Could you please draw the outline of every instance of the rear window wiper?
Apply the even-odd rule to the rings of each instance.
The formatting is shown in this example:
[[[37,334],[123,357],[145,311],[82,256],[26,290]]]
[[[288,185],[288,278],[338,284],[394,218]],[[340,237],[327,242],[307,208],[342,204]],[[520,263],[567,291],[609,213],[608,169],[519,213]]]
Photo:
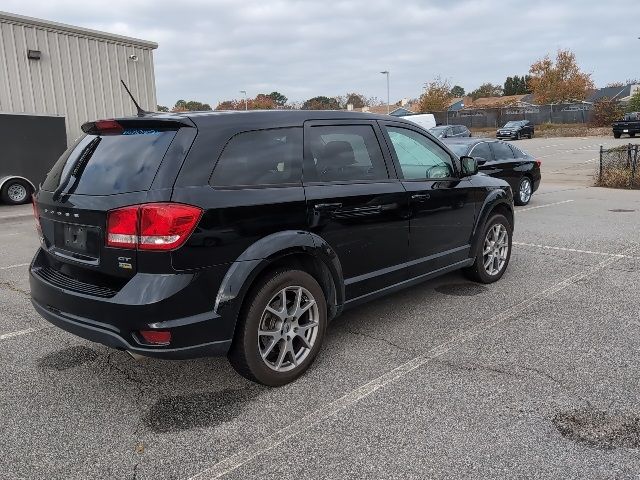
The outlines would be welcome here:
[[[69,170],[69,172],[56,189],[53,194],[53,199],[57,200],[70,181],[71,177],[77,177],[78,174],[81,173],[87,163],[97,148],[102,139],[101,137],[96,137],[84,147],[74,162],[73,166]]]

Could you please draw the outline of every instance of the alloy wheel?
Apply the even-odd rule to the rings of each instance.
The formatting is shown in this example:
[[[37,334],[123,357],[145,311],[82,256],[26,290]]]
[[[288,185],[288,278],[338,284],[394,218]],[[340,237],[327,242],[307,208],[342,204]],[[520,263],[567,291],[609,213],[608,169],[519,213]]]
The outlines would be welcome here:
[[[302,363],[310,353],[318,335],[319,319],[319,310],[316,301],[311,293],[302,286],[290,286],[282,289],[273,296],[263,311],[258,330],[258,346],[261,357],[267,366],[273,370],[280,372],[290,371]]]
[[[509,235],[505,226],[501,223],[497,223],[490,228],[485,238],[483,249],[483,265],[486,272],[489,276],[494,276],[500,273],[506,264],[509,247]]]
[[[528,203],[531,197],[532,193],[531,183],[528,178],[523,178],[520,183],[519,190],[520,201],[524,204]]]

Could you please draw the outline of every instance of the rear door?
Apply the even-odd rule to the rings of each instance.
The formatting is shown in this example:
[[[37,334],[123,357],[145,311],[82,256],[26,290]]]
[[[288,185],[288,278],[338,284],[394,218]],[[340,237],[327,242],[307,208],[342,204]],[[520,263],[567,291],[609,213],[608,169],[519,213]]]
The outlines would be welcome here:
[[[184,153],[195,137],[196,129],[189,126],[187,120],[182,123],[142,120],[121,120],[123,121],[96,122],[87,134],[65,152],[51,170],[37,195],[36,204],[42,230],[42,245],[53,269],[70,277],[91,283],[92,278],[101,277],[101,284],[117,283],[134,275],[138,268],[136,250],[107,247],[105,243],[105,230],[108,211],[119,207],[153,201],[167,201],[170,197],[172,184],[184,158]]]
[[[381,145],[381,134],[375,121],[310,121],[305,123],[305,158],[303,170],[303,178],[307,203],[308,228],[328,242],[337,253],[342,266],[345,283],[345,294],[348,301],[395,284],[405,279],[408,250],[408,235],[409,225],[406,193],[393,168],[385,159]]]
[[[516,189],[521,175],[518,169],[523,160],[521,159],[516,159],[512,149],[509,144],[499,141],[489,142],[494,156],[494,162],[490,165],[485,165],[485,167],[493,169],[488,174],[505,180],[511,185],[512,189]]]

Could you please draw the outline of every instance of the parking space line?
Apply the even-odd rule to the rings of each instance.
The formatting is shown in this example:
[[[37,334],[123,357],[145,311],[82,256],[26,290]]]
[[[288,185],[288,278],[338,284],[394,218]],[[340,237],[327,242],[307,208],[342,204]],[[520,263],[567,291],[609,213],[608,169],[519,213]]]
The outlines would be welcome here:
[[[461,331],[451,339],[410,360],[388,372],[353,390],[336,400],[232,455],[223,459],[207,469],[193,476],[188,480],[200,480],[220,478],[273,449],[288,440],[307,431],[326,419],[332,417],[341,411],[356,404],[361,400],[391,383],[405,376],[434,359],[465,343],[497,325],[517,317],[542,298],[551,296],[577,282],[607,267],[618,260],[618,257],[609,257],[598,264],[585,269],[511,307],[486,321],[475,324],[472,328]],[[620,255],[630,252],[636,246],[623,250]]]
[[[640,256],[636,256],[595,251],[585,250],[563,247],[552,246],[536,244],[521,242],[511,242],[514,244],[512,245],[533,247],[552,250],[563,251],[604,256],[619,258],[636,259],[640,259]]]
[[[3,340],[19,336],[37,332],[43,329],[44,328],[30,328],[22,330],[21,330],[8,333],[0,335],[0,340]]]
[[[0,270],[4,270],[21,267],[27,266],[30,264],[28,263],[20,263],[22,264],[17,264],[6,266],[0,267]]]
[[[519,213],[531,210],[542,208],[544,208],[557,205],[569,203],[575,201],[573,200],[563,200],[565,201],[561,201],[553,203],[530,207],[525,208],[516,210],[516,213]]]

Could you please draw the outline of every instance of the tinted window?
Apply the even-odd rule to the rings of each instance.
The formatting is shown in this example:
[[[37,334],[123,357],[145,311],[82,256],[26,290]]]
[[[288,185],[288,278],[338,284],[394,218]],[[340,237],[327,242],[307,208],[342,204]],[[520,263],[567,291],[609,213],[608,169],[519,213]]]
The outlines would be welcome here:
[[[491,161],[493,158],[489,145],[485,141],[476,145],[471,152],[471,156],[478,158],[481,158],[487,161]]]
[[[426,137],[414,131],[397,127],[386,127],[400,165],[403,175],[405,179],[443,178],[452,177],[454,172],[450,156],[444,149]]]
[[[501,142],[492,142],[491,146],[496,160],[512,159],[515,158],[509,145]]]
[[[371,181],[387,179],[388,175],[381,149],[372,126],[368,125],[344,125],[340,126],[323,126],[311,127],[309,137],[307,141],[312,158],[309,164],[305,164],[304,181],[332,182],[337,181]]]
[[[459,135],[460,135],[464,132],[465,128],[460,126],[455,126],[454,128],[453,126],[454,134]]]
[[[461,143],[447,143],[448,148],[452,151],[459,157],[465,155],[467,155],[469,150],[469,145]]]
[[[302,141],[302,128],[283,128],[246,132],[238,134],[231,139],[225,147],[214,170],[210,183],[215,186],[247,186],[301,183]]]
[[[53,191],[61,187],[61,193],[78,194],[105,195],[146,190],[150,187],[160,164],[177,131],[138,129],[125,129],[122,135],[87,135],[66,152],[55,165],[47,177],[42,188],[48,191]]]
[[[512,145],[509,145],[512,150],[515,157],[516,158],[527,158],[527,155],[518,148]]]

